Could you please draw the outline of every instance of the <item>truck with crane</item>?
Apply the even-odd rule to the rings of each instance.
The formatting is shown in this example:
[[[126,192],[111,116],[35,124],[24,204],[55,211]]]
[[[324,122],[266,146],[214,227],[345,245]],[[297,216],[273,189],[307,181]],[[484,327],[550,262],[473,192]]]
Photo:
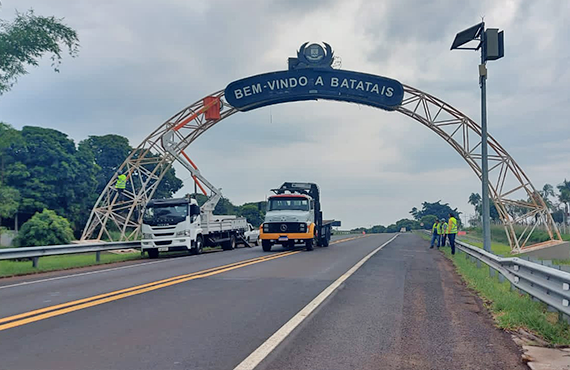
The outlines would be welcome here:
[[[176,251],[185,250],[193,254],[200,254],[204,247],[209,247],[221,245],[223,250],[232,250],[239,244],[250,246],[243,234],[250,230],[246,218],[232,215],[214,215],[214,209],[222,196],[221,189],[215,188],[200,172],[190,160],[186,161],[181,160],[174,149],[176,144],[174,135],[165,135],[163,137],[163,147],[181,163],[191,174],[194,181],[200,180],[212,193],[204,204],[200,207],[195,199],[189,197],[170,199],[154,199],[147,202],[143,215],[141,228],[142,234],[141,251],[148,253],[149,258],[157,258],[160,252]]]
[[[320,192],[318,186],[313,183],[286,182],[279,188],[271,190],[276,194],[269,197],[265,219],[260,228],[260,236],[262,247],[265,252],[271,251],[273,245],[278,244],[291,249],[297,244],[303,244],[308,251],[313,250],[314,246],[328,247],[333,226],[340,226],[340,221],[330,220],[323,220],[323,214],[321,206]]]

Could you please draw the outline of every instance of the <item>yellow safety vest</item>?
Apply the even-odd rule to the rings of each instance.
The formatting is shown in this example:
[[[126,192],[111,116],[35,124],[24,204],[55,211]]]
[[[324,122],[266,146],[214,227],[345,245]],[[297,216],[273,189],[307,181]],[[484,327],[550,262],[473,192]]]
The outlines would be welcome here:
[[[457,234],[458,230],[457,225],[457,221],[454,217],[450,217],[448,223],[448,227],[447,234]]]
[[[437,233],[439,234],[437,235],[442,235],[444,233],[443,224],[440,223],[438,227]]]
[[[115,188],[120,189],[125,189],[126,187],[127,178],[126,175],[122,174],[118,176],[116,183]]]
[[[439,223],[434,223],[432,227],[432,235],[435,232],[437,232],[437,234],[441,233],[439,231],[440,227],[439,229]]]

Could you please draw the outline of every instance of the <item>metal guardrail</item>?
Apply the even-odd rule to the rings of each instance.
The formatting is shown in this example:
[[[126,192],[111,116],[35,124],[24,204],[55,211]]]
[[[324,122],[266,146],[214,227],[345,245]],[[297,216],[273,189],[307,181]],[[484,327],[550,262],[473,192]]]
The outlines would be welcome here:
[[[498,272],[500,281],[508,280],[514,288],[526,293],[535,299],[541,301],[561,313],[566,321],[570,321],[570,273],[528,261],[515,257],[507,258],[497,256],[484,250],[461,241],[456,241],[456,248],[465,253],[467,258],[471,257],[476,260],[484,263],[490,267],[490,275],[493,276]]]
[[[96,261],[100,262],[100,252],[105,251],[124,249],[140,249],[141,245],[140,241],[132,241],[130,242],[112,242],[92,243],[57,245],[33,247],[12,248],[0,249],[0,260],[20,259],[27,258],[32,258],[33,267],[37,267],[39,257],[58,255],[85,253],[96,253]]]

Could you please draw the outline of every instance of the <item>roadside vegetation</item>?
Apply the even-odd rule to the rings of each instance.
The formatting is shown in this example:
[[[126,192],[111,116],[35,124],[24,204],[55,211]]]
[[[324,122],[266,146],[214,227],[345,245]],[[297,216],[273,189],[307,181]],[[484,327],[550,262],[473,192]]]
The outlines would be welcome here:
[[[508,281],[500,283],[497,277],[489,277],[489,267],[483,264],[481,268],[477,268],[476,264],[465,258],[463,254],[452,255],[448,247],[442,249],[447,258],[451,259],[459,273],[468,286],[477,292],[483,299],[486,305],[491,312],[498,326],[504,330],[515,331],[522,328],[538,336],[553,345],[570,345],[570,326],[565,321],[559,321],[558,313],[548,311],[545,304],[533,301],[529,296],[510,289],[510,285]]]
[[[453,262],[457,271],[469,288],[473,289],[483,300],[486,306],[492,314],[498,327],[511,331],[516,331],[521,328],[538,336],[553,345],[570,345],[570,325],[563,321],[559,321],[559,315],[555,312],[549,312],[545,304],[533,301],[529,296],[510,289],[510,283],[507,281],[500,283],[497,277],[489,277],[489,267],[484,264],[478,269],[476,264],[465,258],[464,254],[456,253],[453,257],[449,247],[439,249]],[[496,243],[492,243],[494,252],[504,250],[505,246],[510,253],[510,247]],[[429,242],[429,235],[422,232],[415,233]],[[482,244],[477,246],[482,248]]]

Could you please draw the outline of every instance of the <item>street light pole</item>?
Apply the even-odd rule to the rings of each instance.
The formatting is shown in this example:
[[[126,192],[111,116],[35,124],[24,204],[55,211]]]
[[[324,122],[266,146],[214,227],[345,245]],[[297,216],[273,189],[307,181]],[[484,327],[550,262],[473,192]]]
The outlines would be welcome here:
[[[485,25],[482,21],[481,44],[481,65],[479,66],[479,70],[481,94],[481,147],[482,175],[482,210],[483,244],[484,250],[490,252],[491,248],[490,217],[489,188],[488,173],[488,148],[487,137],[488,139],[487,126],[486,97],[486,86],[487,72],[485,55],[486,49],[486,44]]]
[[[481,156],[482,206],[483,246],[486,251],[491,251],[490,214],[488,168],[488,143],[486,101],[486,85],[487,75],[486,60],[498,60],[504,56],[504,50],[503,31],[499,32],[498,28],[485,30],[485,23],[482,22],[457,34],[450,49],[453,50],[477,50],[481,49],[481,63],[479,66],[479,77],[481,92]],[[464,47],[462,46],[473,41],[479,41],[478,47]]]

